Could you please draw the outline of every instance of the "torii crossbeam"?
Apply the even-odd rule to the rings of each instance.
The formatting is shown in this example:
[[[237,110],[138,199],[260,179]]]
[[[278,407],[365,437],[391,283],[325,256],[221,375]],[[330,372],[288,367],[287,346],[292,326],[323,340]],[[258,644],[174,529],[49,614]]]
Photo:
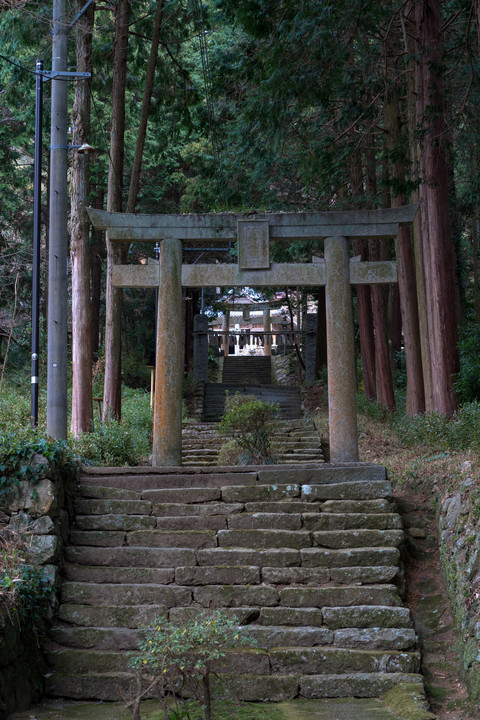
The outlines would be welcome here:
[[[348,240],[360,238],[395,239],[400,225],[410,225],[419,206],[412,205],[397,208],[365,211],[336,211],[317,213],[234,214],[140,215],[109,212],[88,208],[90,218],[95,228],[108,231],[109,240],[126,242],[139,241],[161,242],[159,263],[136,266],[113,266],[113,285],[120,287],[158,287],[157,359],[152,463],[158,466],[180,466],[182,456],[181,417],[182,377],[182,287],[205,287],[326,286],[328,389],[330,454],[331,463],[358,462],[356,402],[356,380],[351,285],[393,283],[397,279],[395,262],[362,262],[348,259]],[[182,265],[182,241],[230,241],[238,239],[238,264]],[[324,261],[308,263],[270,263],[269,242],[274,239],[293,240],[324,240]]]

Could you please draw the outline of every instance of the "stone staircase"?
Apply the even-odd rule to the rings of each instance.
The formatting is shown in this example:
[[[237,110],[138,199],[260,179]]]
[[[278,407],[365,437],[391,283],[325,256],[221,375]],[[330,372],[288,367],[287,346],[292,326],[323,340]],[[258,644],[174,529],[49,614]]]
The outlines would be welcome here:
[[[416,639],[408,609],[403,607],[397,584],[402,582],[400,560],[403,532],[384,469],[377,466],[324,466],[316,467],[279,467],[233,468],[222,472],[215,468],[89,468],[81,474],[75,502],[76,519],[66,548],[60,610],[47,644],[47,691],[50,696],[80,699],[118,700],[118,684],[125,688],[132,680],[125,653],[136,648],[138,626],[161,614],[177,622],[204,608],[223,607],[249,629],[258,647],[230,653],[218,670],[240,699],[272,701],[298,697],[377,697],[400,682],[421,683]]]
[[[303,418],[296,420],[280,420],[278,429],[274,432],[272,445],[279,464],[322,463],[323,459],[320,437],[312,419]],[[182,437],[182,466],[206,466],[217,465],[218,453],[221,445],[230,438],[223,435],[218,435],[216,423],[184,423]]]
[[[222,379],[222,383],[226,384],[249,385],[271,385],[272,381],[272,365],[270,356],[228,356],[223,359]]]
[[[207,383],[204,389],[204,399],[203,422],[218,422],[221,418],[225,411],[225,399],[227,391],[230,395],[235,395],[235,393],[252,395],[264,401],[279,404],[279,416],[284,419],[299,419],[302,415],[300,392],[298,386],[276,385],[249,385],[218,383]]]

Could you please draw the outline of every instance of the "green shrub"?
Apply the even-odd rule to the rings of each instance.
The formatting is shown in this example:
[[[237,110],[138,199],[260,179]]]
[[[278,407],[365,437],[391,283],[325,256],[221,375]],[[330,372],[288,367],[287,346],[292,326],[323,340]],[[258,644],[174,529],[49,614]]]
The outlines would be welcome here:
[[[278,405],[269,402],[265,402],[251,395],[241,395],[236,392],[235,396],[226,396],[225,412],[218,426],[218,433],[225,435],[232,435],[240,450],[238,464],[274,464],[276,460],[271,445],[273,433],[277,426],[274,419],[278,413]]]
[[[39,437],[36,432],[29,430],[4,435],[0,434],[0,497],[13,486],[17,486],[21,480],[27,481],[33,484],[37,483],[44,477],[46,465],[34,462],[34,455],[40,455],[47,459],[49,466],[63,472],[70,470],[74,463],[74,456],[68,444],[64,441]]]
[[[98,422],[93,432],[89,433],[82,433],[76,440],[72,440],[72,444],[82,463],[92,465],[110,466],[137,465],[139,461],[139,456],[136,444],[130,428],[127,424],[120,423],[113,419],[109,419],[103,422]]]
[[[140,631],[139,653],[130,655],[129,665],[147,679],[148,692],[157,687],[163,698],[171,697],[176,699],[186,691],[191,694],[203,705],[205,720],[211,720],[211,695],[210,676],[218,662],[233,648],[252,644],[251,638],[241,631],[237,622],[220,609],[200,612],[189,621],[178,625],[162,617],[155,620],[152,626],[142,627]],[[169,715],[166,703],[164,709],[166,719]],[[139,710],[137,706],[136,713],[139,718]],[[140,687],[144,687],[145,683],[141,683]]]
[[[431,412],[412,417],[405,416],[397,417],[394,422],[394,429],[401,440],[410,445],[416,444],[425,445],[434,450],[464,450],[469,448],[478,449],[480,441],[480,402],[465,403],[451,419],[445,416]]]
[[[29,548],[22,535],[15,533],[10,533],[0,538],[0,600],[4,608],[8,611],[10,618],[16,620],[19,624],[33,630],[37,636],[43,636],[46,630],[46,621],[49,615],[52,596],[52,587],[43,567],[29,563]]]
[[[460,403],[463,403],[475,400],[480,400],[480,323],[472,323],[464,324],[460,331],[459,341],[458,345],[460,358],[460,370],[456,377],[455,384],[455,388]]]

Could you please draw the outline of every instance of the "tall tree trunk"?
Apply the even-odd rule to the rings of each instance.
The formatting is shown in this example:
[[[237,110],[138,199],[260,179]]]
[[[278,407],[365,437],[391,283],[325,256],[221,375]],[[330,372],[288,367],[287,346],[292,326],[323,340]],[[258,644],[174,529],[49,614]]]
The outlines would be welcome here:
[[[420,28],[420,38],[423,51],[420,56],[420,70],[422,79],[423,123],[425,133],[422,157],[423,184],[429,234],[429,255],[426,259],[427,285],[431,285],[428,299],[431,304],[433,350],[432,359],[432,370],[434,410],[451,417],[456,408],[456,399],[453,384],[453,375],[458,371],[455,256],[452,240],[449,212],[448,175],[445,153],[445,129],[443,84],[440,75],[441,56],[440,52],[441,28],[439,0],[423,0]]]
[[[91,312],[92,362],[98,360],[98,356],[100,340],[100,311],[101,291],[102,265],[105,254],[105,248],[102,231],[94,229],[92,234],[93,238],[93,242],[91,246]],[[103,209],[104,194],[103,190],[98,192],[97,196],[94,202],[94,208]]]
[[[414,255],[410,228],[400,226],[395,245],[396,253],[401,316],[404,341],[407,378],[407,387],[406,410],[408,415],[415,415],[425,411],[425,400],[423,379],[415,270]],[[394,90],[386,106],[385,123],[387,149],[395,159],[391,167],[391,175],[392,183],[391,200],[393,208],[407,203],[407,197],[401,189],[405,182],[405,166],[398,150],[401,143],[400,111],[398,97]]]
[[[373,318],[371,296],[371,287],[367,285],[358,285],[356,289],[357,297],[357,306],[362,364],[364,387],[366,398],[370,401],[376,399],[376,374]],[[364,197],[363,174],[361,156],[358,152],[354,154],[351,169],[352,188],[354,197]],[[360,256],[363,262],[369,259],[367,240],[355,240],[354,253]]]
[[[107,197],[107,211],[122,211],[122,198],[125,122],[125,96],[128,38],[130,14],[130,0],[117,0],[115,19],[115,33],[113,67],[112,100],[112,114],[110,134],[110,158]],[[112,267],[124,260],[126,252],[125,248],[109,240],[107,235],[106,319],[105,334],[105,377],[103,415],[104,419],[110,416],[120,420],[121,414],[121,334],[122,290],[112,285]]]
[[[91,430],[93,421],[92,382],[91,323],[90,292],[90,222],[85,208],[88,204],[89,188],[89,161],[88,154],[75,153],[72,171],[71,215],[72,315],[72,404],[71,429],[74,437]],[[91,109],[90,92],[91,78],[75,82],[75,94],[72,114],[73,144],[80,145],[89,140],[90,130],[90,113]],[[92,40],[95,6],[93,2],[76,23],[76,51],[78,72],[92,72]],[[83,0],[77,0],[76,8],[79,12],[83,5]]]
[[[391,410],[395,409],[395,401],[390,356],[387,317],[388,319],[388,300],[389,290],[388,286],[374,285],[371,288],[375,341],[375,361],[379,390],[379,400],[383,408]],[[373,136],[367,140],[366,162],[367,194],[373,201],[376,197],[376,161]],[[381,241],[375,240],[369,240],[369,256],[372,261],[384,259],[385,249],[381,245]]]
[[[421,356],[425,404],[425,410],[430,411],[434,409],[432,383],[431,340],[430,328],[431,324],[430,311],[427,295],[424,250],[424,242],[428,237],[428,225],[426,221],[426,207],[423,201],[422,186],[412,193],[412,202],[419,203],[420,207],[413,222],[414,254]],[[408,85],[407,100],[408,124],[408,131],[410,139],[410,157],[413,170],[413,179],[417,181],[420,176],[421,153],[418,134],[422,103],[422,81],[419,63],[420,47],[418,29],[422,12],[421,3],[408,2],[405,9],[406,43],[405,52],[412,59],[410,70],[407,76]]]
[[[134,213],[140,184],[140,175],[149,114],[153,89],[160,37],[164,14],[165,0],[158,0],[153,30],[152,40],[147,68],[146,72],[144,92],[134,157],[133,161],[127,205],[127,212]]]

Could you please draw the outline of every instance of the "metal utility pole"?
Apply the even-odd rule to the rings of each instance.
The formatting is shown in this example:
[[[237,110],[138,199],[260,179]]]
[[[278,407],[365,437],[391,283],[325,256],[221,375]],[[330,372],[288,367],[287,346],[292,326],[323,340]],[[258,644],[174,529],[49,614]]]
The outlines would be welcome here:
[[[34,171],[34,223],[33,256],[32,310],[32,343],[31,366],[31,427],[35,428],[38,423],[39,357],[39,306],[40,284],[40,243],[41,221],[41,197],[42,131],[43,73],[43,61],[39,59],[36,63],[36,93],[35,116],[35,148]]]
[[[67,439],[67,323],[68,300],[67,277],[67,149],[67,129],[68,119],[67,96],[67,80],[61,75],[67,71],[67,32],[65,0],[53,0],[52,82],[51,99],[51,137],[50,208],[48,310],[48,354],[47,377],[47,433],[54,438]]]

